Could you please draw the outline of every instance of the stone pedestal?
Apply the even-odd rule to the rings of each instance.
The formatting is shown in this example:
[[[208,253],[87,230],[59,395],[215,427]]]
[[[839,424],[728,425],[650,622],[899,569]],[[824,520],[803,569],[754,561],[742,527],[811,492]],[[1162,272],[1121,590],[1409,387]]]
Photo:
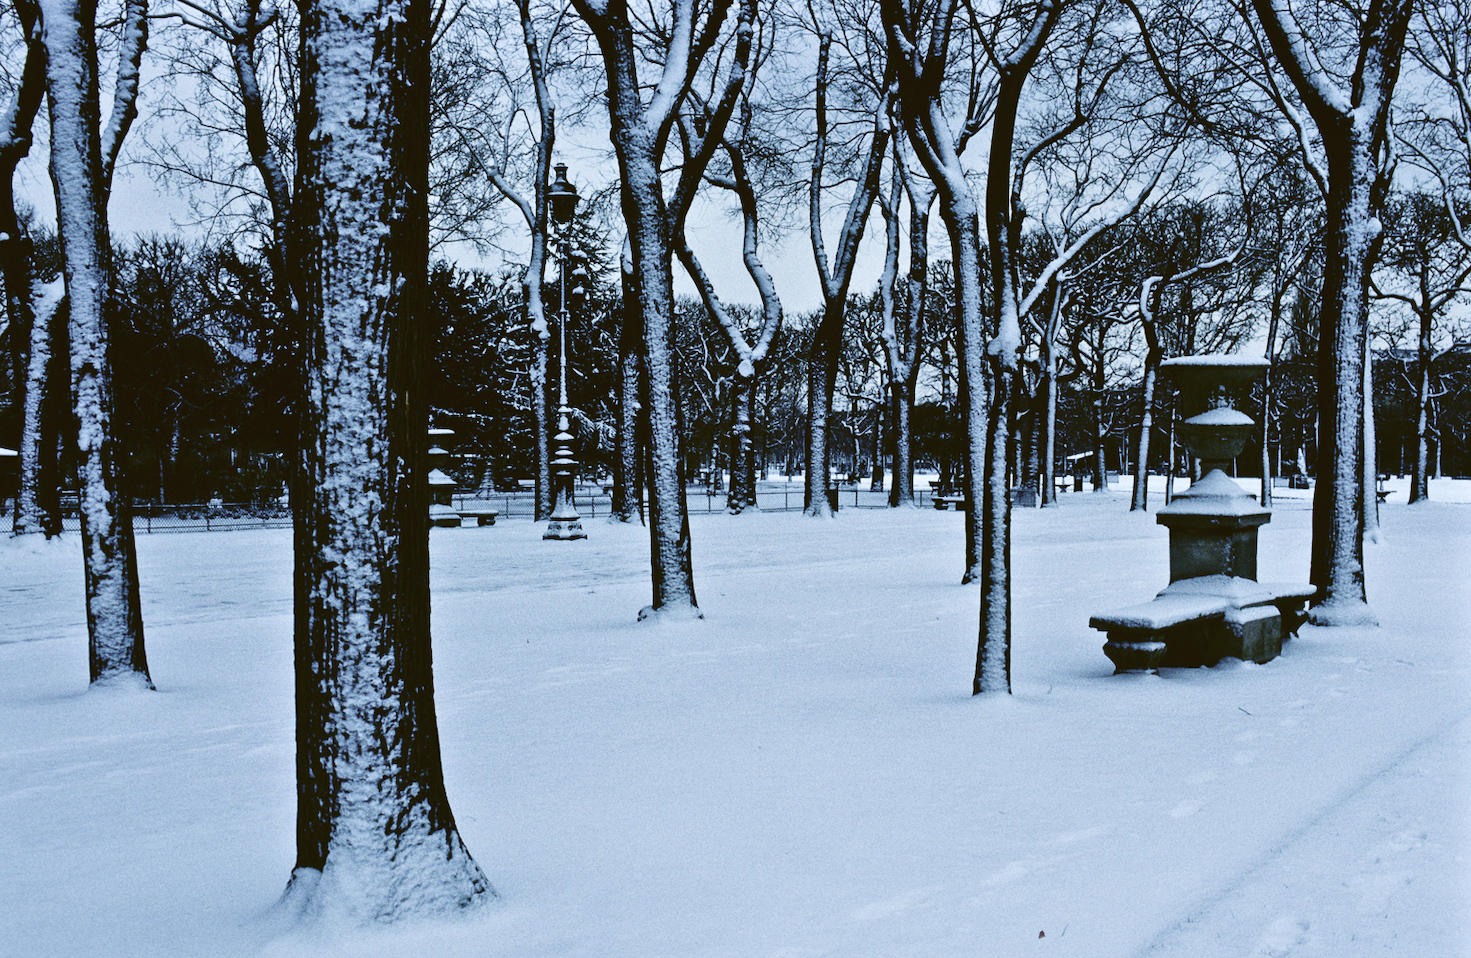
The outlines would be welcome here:
[[[1170,582],[1205,575],[1224,575],[1253,580],[1257,578],[1257,540],[1259,527],[1270,521],[1270,512],[1259,507],[1255,500],[1219,469],[1215,469],[1157,514],[1157,522],[1170,529]]]

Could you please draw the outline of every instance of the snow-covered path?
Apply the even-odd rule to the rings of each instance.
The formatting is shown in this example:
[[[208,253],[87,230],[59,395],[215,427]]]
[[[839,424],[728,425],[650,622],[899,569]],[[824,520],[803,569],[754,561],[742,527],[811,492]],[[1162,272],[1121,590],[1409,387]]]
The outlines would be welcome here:
[[[1305,630],[1274,663],[1114,677],[1088,614],[1149,597],[1167,582],[1167,532],[1115,494],[1064,497],[1061,509],[1016,514],[1015,696],[1000,701],[971,698],[978,594],[957,584],[963,557],[957,513],[848,511],[825,523],[790,514],[692,519],[702,623],[647,625],[633,619],[648,597],[646,532],[591,522],[586,543],[544,543],[529,522],[433,534],[436,671],[448,790],[466,841],[503,897],[471,920],[361,934],[280,931],[269,915],[291,865],[294,816],[288,531],[141,537],[140,558],[155,696],[88,693],[77,547],[0,541],[0,847],[1,955],[387,955],[647,958],[850,956],[1417,955],[1470,955],[1471,661],[1471,505],[1386,506],[1384,544],[1369,548],[1369,583],[1380,630]],[[1306,576],[1307,503],[1283,501],[1262,534],[1261,577],[1299,581]]]

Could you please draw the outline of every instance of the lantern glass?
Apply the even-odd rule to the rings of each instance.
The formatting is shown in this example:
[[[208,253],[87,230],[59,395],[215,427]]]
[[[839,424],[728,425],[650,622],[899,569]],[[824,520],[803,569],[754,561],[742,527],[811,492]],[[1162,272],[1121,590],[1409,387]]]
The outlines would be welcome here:
[[[556,168],[557,178],[548,188],[548,200],[550,204],[552,218],[557,227],[565,227],[571,222],[580,198],[575,188],[567,179],[567,165],[557,164]]]

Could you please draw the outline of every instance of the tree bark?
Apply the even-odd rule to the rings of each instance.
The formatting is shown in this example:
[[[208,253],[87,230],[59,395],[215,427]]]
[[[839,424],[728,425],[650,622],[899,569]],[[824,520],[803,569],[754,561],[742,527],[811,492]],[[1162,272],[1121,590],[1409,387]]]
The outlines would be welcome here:
[[[669,229],[657,167],[646,132],[624,119],[614,119],[614,136],[625,186],[624,214],[629,226],[633,258],[638,274],[638,307],[643,329],[648,394],[647,398],[649,523],[653,561],[653,595],[651,604],[640,612],[640,616],[676,614],[700,617],[695,596],[679,459],[679,441],[675,411],[673,291]]]
[[[69,398],[69,348],[64,282],[60,280],[40,288],[32,313],[20,461],[20,484],[13,524],[15,535],[42,533],[49,539],[62,533],[59,491],[61,480],[58,456],[59,437]]]
[[[1417,347],[1416,378],[1416,450],[1409,501],[1412,504],[1428,499],[1428,472],[1429,462],[1431,387],[1431,369],[1434,356],[1433,331],[1433,313],[1427,310],[1421,312]]]
[[[78,428],[78,474],[92,683],[127,683],[150,689],[130,511],[120,490],[121,455],[114,426],[114,407],[108,331],[104,316],[110,269],[110,245],[106,209],[113,151],[103,152],[98,89],[95,6],[80,0],[48,0],[41,6],[47,55],[47,83],[51,109],[51,159],[67,292],[72,394]],[[132,30],[143,31],[144,19],[128,19]],[[110,147],[120,141],[121,133],[109,128]]]
[[[1361,493],[1365,467],[1362,444],[1364,361],[1366,337],[1368,268],[1378,239],[1370,239],[1364,225],[1374,174],[1373,156],[1350,136],[1349,151],[1362,154],[1360,163],[1342,163],[1330,176],[1318,363],[1319,429],[1314,506],[1311,581],[1321,592],[1310,616],[1316,625],[1372,624],[1375,620],[1367,602],[1363,557],[1366,518]]]
[[[357,921],[384,921],[454,911],[495,894],[461,842],[445,792],[435,711],[430,626],[426,395],[422,387],[430,342],[428,318],[419,314],[428,279],[428,126],[430,14],[427,0],[384,0],[369,6],[332,0],[309,0],[302,12],[302,92],[298,147],[297,215],[305,280],[302,308],[309,363],[306,440],[310,495],[299,506],[308,514],[314,548],[298,565],[305,577],[306,608],[298,608],[297,668],[297,861],[287,893],[288,902],[309,914],[344,914]]]
[[[619,379],[619,396],[617,420],[617,451],[615,461],[613,516],[619,521],[632,522],[642,517],[643,505],[643,488],[640,451],[641,373],[641,351],[642,329],[640,314],[637,309],[637,280],[630,260],[624,260],[621,270],[623,300],[622,321],[618,345]]]
[[[0,280],[3,284],[10,345],[11,410],[24,410],[29,379],[29,355],[33,326],[31,261],[32,245],[30,237],[24,234],[16,212],[13,181],[16,167],[29,154],[33,141],[34,122],[44,97],[46,85],[45,63],[47,54],[38,28],[39,11],[35,3],[28,0],[18,0],[14,4],[25,42],[25,58],[11,98],[0,118]],[[16,533],[21,533],[19,508],[14,515]]]
[[[1158,372],[1163,352],[1152,346],[1146,356],[1142,389],[1140,433],[1134,471],[1134,488],[1131,500],[1131,511],[1147,511],[1148,462],[1153,421],[1153,410]]]
[[[1361,398],[1362,402],[1362,426],[1363,462],[1360,487],[1361,508],[1364,514],[1365,538],[1367,542],[1376,543],[1380,542],[1377,488],[1378,469],[1373,398],[1372,341],[1366,331]]]
[[[729,0],[717,0],[707,9],[703,27],[697,26],[693,3],[676,2],[663,71],[646,104],[638,68],[641,59],[628,9],[620,0],[574,0],[574,5],[595,36],[605,65],[611,140],[619,163],[622,203],[632,265],[637,278],[636,303],[643,334],[644,355],[648,520],[651,542],[652,603],[640,610],[639,619],[655,616],[701,617],[695,597],[686,504],[680,471],[674,340],[672,260],[675,236],[719,136],[708,136],[708,150],[683,166],[674,204],[666,204],[659,167],[668,135],[701,57],[714,41],[729,10]],[[736,28],[738,53],[743,43],[748,51],[755,0],[745,0]]]
[[[755,381],[753,377],[745,377],[737,374],[732,385],[733,424],[731,430],[730,484],[727,499],[727,511],[731,514],[740,514],[757,508],[756,491],[755,458],[751,435],[751,410]]]
[[[1055,321],[1049,321],[1039,342],[1040,377],[1039,390],[1042,394],[1043,410],[1043,434],[1040,440],[1043,476],[1041,494],[1042,507],[1057,506],[1055,479],[1056,470],[1057,364],[1055,336],[1059,324]],[[1063,290],[1059,288],[1054,293],[1052,312],[1055,317],[1061,317]]]

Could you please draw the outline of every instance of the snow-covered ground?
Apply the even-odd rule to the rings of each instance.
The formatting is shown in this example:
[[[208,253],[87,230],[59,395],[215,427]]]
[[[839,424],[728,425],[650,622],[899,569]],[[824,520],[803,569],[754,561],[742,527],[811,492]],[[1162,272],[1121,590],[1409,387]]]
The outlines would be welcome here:
[[[961,516],[952,512],[847,510],[830,522],[789,514],[692,518],[701,623],[647,625],[633,620],[648,598],[646,532],[590,521],[586,542],[546,542],[528,521],[433,533],[436,674],[447,786],[464,838],[502,897],[467,919],[362,932],[282,927],[272,909],[293,863],[294,791],[288,530],[139,537],[140,565],[155,695],[88,691],[79,545],[0,539],[0,956],[474,956],[598,958],[948,958],[952,956],[1451,956],[1471,954],[1471,506],[1453,503],[1461,484],[1441,483],[1425,505],[1383,507],[1383,543],[1369,548],[1367,578],[1381,629],[1304,630],[1273,663],[1114,677],[1088,614],[1150,597],[1167,582],[1167,532],[1148,515],[1129,515],[1124,494],[1063,496],[1060,509],[1016,513],[1014,697],[971,698],[979,596],[961,584]],[[1310,516],[1305,499],[1288,499],[1261,533],[1262,578],[1305,579]]]

